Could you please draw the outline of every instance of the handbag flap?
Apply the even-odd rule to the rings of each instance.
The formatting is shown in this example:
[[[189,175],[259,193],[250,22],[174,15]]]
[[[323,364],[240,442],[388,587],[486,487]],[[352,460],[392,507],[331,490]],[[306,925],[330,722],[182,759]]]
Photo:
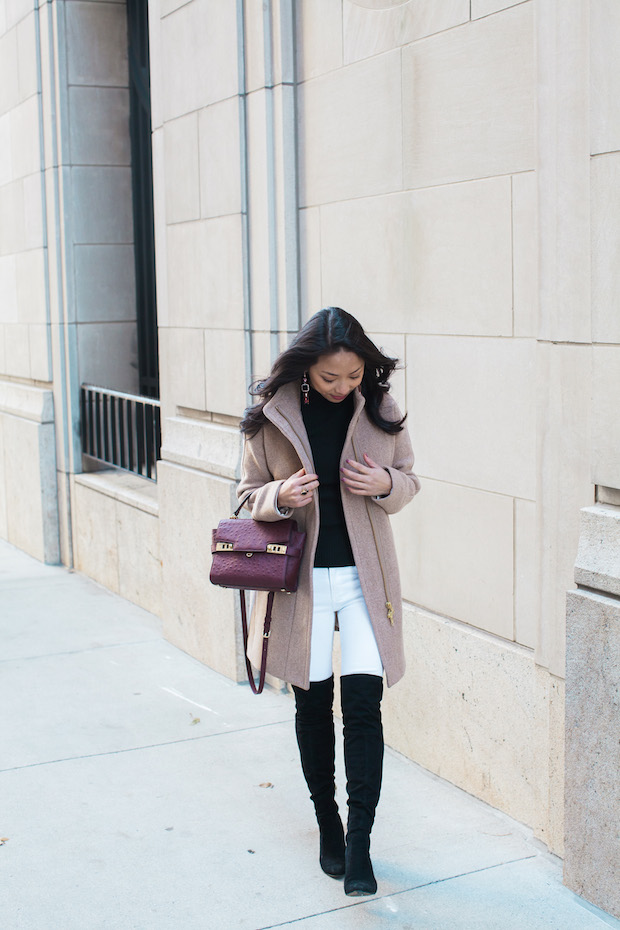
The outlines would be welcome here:
[[[298,530],[295,521],[289,519],[271,522],[257,521],[250,519],[228,519],[220,521],[217,528],[212,531],[212,552],[223,551],[263,553],[300,556],[303,549],[305,534]]]

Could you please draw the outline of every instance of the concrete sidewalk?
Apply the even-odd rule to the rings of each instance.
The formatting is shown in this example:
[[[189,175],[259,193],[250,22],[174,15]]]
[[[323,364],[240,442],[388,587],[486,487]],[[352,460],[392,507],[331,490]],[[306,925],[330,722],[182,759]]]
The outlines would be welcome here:
[[[162,640],[158,619],[64,568],[45,566],[0,541],[0,838],[0,925],[7,930],[243,930],[289,926],[303,930],[348,930],[352,928],[417,928],[427,930],[600,930],[620,923],[588,905],[561,885],[561,863],[544,852],[525,828],[393,752],[386,751],[384,786],[371,846],[380,891],[374,898],[346,898],[342,884],[319,871],[317,830],[298,762],[290,697],[272,692],[255,697],[246,685],[233,684]],[[339,758],[339,797],[345,801],[343,766]]]

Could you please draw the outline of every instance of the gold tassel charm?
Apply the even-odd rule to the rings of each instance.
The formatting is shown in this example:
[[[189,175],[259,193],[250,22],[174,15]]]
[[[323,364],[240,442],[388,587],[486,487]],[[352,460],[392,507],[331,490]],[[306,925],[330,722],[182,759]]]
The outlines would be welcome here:
[[[387,601],[386,603],[387,613],[387,617],[389,621],[392,626],[394,625],[394,613],[393,608],[391,602]]]

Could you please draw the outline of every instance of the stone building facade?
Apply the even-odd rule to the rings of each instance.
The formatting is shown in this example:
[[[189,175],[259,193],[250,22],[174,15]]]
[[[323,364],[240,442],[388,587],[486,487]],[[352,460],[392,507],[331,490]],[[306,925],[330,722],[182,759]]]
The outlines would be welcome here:
[[[578,873],[583,818],[584,773],[570,766],[582,753],[587,700],[577,675],[565,767],[566,601],[585,601],[586,630],[593,598],[617,625],[618,567],[611,530],[593,557],[587,543],[598,525],[613,527],[620,504],[620,314],[620,70],[620,5],[614,0],[213,0],[148,0],[152,155],[162,445],[156,483],[114,469],[96,470],[82,458],[79,394],[83,382],[132,393],[139,392],[139,321],[136,309],[136,208],[133,204],[127,18],[144,0],[0,0],[0,535],[45,561],[63,561],[161,616],[168,639],[233,680],[244,677],[233,594],[208,585],[210,527],[230,511],[240,460],[238,425],[251,379],[265,375],[275,356],[310,314],[329,304],[354,312],[377,343],[404,362],[393,391],[408,415],[423,490],[412,506],[394,519],[403,580],[408,676],[384,699],[387,742],[421,764],[523,822],[555,853],[564,854],[564,771],[568,771],[567,881],[581,892],[619,914],[618,890],[606,896]],[[573,575],[578,550],[590,553],[586,581]],[[585,646],[578,622],[571,643],[576,657]],[[581,509],[588,529],[579,549]]]

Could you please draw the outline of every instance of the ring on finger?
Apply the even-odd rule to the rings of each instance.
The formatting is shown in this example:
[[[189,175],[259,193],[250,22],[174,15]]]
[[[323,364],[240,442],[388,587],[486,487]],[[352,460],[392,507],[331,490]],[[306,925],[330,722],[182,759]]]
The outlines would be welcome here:
[[[304,489],[300,492],[302,496],[306,495],[308,492],[308,490],[306,489]]]

